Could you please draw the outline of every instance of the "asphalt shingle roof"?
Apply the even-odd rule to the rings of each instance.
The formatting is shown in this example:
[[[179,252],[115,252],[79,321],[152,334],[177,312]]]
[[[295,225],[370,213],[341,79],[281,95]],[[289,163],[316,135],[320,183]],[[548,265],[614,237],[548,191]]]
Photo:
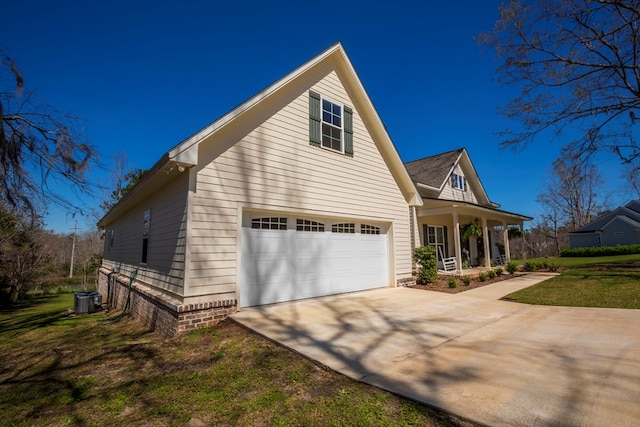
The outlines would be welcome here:
[[[573,233],[589,233],[599,231],[615,217],[626,217],[636,222],[640,222],[640,201],[632,201],[625,206],[616,208],[613,212],[603,216],[584,226],[575,230]]]
[[[405,163],[405,166],[411,177],[415,182],[437,188],[440,188],[444,181],[449,178],[449,173],[458,159],[464,149],[460,148],[455,150]]]

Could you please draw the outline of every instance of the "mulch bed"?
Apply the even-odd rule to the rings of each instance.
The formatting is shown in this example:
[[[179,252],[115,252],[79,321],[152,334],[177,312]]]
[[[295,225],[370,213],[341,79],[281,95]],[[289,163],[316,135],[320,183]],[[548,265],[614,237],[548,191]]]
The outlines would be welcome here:
[[[488,278],[484,281],[480,281],[477,277],[472,277],[469,286],[465,285],[460,276],[450,276],[439,275],[437,280],[435,282],[424,285],[412,285],[407,287],[419,289],[444,292],[453,294],[480,287],[505,280],[516,277],[519,273],[515,273],[514,275],[508,273],[504,273],[500,276],[496,276],[493,280]],[[455,277],[458,286],[454,288],[449,287],[448,278],[451,277]]]

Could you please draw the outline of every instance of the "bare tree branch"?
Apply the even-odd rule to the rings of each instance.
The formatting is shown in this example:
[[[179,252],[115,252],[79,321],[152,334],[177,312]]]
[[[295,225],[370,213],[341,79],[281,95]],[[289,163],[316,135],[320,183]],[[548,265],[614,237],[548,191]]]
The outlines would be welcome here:
[[[53,183],[62,183],[64,187],[77,194],[88,193],[91,187],[86,175],[89,168],[97,159],[97,154],[80,131],[78,119],[57,112],[43,103],[37,102],[32,93],[24,89],[25,80],[13,60],[0,51],[0,77],[14,77],[0,79],[0,84],[10,85],[5,87],[0,86],[0,202],[10,208],[23,210],[32,220],[36,220],[42,207],[52,203],[62,206],[72,213],[77,213],[78,208],[61,193]]]
[[[494,48],[501,62],[497,71],[499,82],[518,87],[520,93],[499,110],[504,115],[520,123],[518,130],[506,130],[500,133],[502,147],[517,149],[549,133],[553,139],[568,133],[578,135],[571,143],[587,153],[612,152],[624,162],[637,162],[640,157],[640,142],[638,138],[640,114],[640,0],[541,0],[534,2],[510,0],[500,8],[501,15],[491,32],[479,36],[478,41]]]

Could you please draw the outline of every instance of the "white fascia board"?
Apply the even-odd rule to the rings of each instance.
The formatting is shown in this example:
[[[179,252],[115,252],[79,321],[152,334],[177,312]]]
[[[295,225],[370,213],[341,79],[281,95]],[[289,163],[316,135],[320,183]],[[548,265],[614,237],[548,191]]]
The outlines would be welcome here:
[[[337,50],[341,50],[341,44],[337,43],[326,50],[322,53],[295,70],[274,83],[198,132],[183,141],[168,152],[169,158],[174,161],[185,164],[196,165],[198,160],[197,147],[199,142],[207,138],[220,129],[273,94],[329,56]]]
[[[359,112],[372,126],[369,132],[381,142],[379,148],[382,154],[389,162],[389,167],[392,174],[396,178],[407,203],[413,207],[418,207],[423,205],[422,198],[412,180],[401,158],[378,113],[360,79],[357,73],[345,52],[340,43],[338,43],[335,50],[340,54],[342,60],[338,61],[337,65],[343,72],[350,82],[354,87],[354,93],[352,93],[352,101],[359,103],[363,107]]]
[[[420,183],[416,183],[419,188],[423,188],[427,190],[440,192],[443,189],[435,187]]]

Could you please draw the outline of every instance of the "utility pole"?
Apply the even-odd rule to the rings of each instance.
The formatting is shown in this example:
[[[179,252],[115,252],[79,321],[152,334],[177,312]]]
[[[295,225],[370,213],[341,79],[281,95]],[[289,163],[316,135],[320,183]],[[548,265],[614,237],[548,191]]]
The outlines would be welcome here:
[[[75,220],[73,236],[72,244],[72,248],[70,265],[70,269],[69,278],[72,278],[73,274],[74,261],[75,253],[75,244],[76,238],[77,224],[77,220]]]

